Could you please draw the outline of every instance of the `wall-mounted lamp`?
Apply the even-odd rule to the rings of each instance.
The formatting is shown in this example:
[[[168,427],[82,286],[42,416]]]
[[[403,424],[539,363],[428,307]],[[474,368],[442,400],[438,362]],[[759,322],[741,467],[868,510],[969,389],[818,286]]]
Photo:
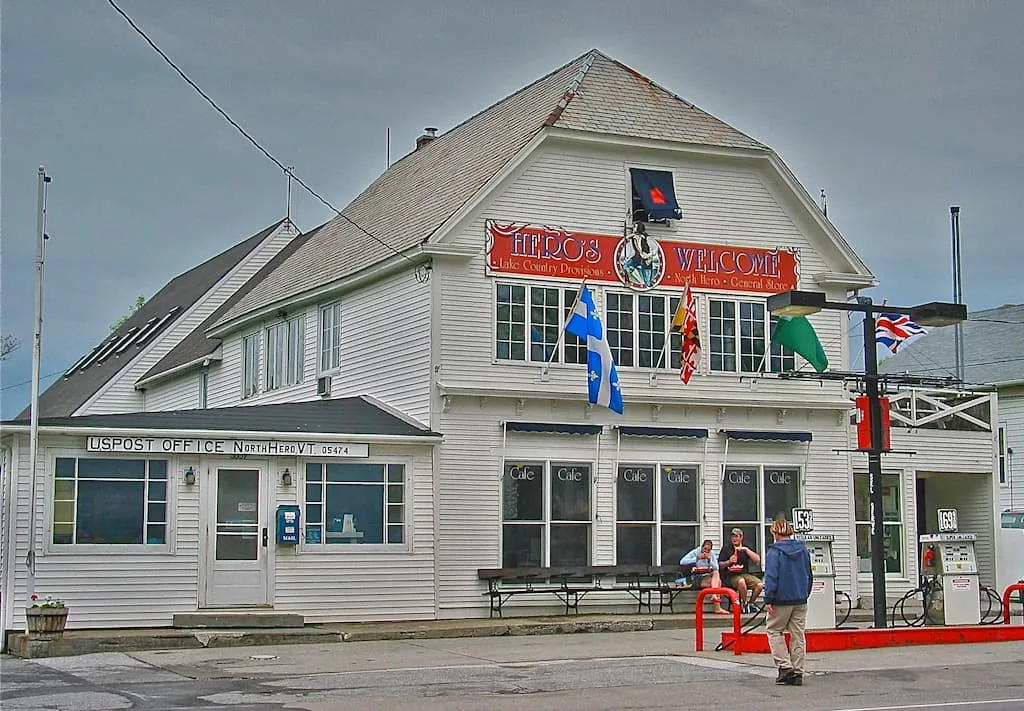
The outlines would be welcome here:
[[[285,468],[281,473],[281,481],[282,485],[287,486],[291,486],[293,482],[293,476],[289,469]]]
[[[186,485],[194,485],[196,482],[196,474],[193,467],[189,466],[184,473],[184,480]]]

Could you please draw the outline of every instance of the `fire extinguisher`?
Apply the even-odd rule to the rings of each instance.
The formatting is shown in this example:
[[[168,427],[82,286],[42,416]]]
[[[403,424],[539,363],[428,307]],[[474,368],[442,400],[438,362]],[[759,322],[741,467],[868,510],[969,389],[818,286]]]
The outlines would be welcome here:
[[[924,554],[923,559],[923,564],[924,568],[929,569],[934,567],[935,563],[935,549],[933,545],[929,545]]]

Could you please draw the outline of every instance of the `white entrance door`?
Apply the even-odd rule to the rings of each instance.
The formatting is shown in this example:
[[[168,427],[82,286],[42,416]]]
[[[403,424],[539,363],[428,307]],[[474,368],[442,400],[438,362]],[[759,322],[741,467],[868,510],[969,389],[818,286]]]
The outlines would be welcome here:
[[[269,548],[266,497],[266,477],[263,468],[244,467],[216,469],[211,484],[212,493],[207,510],[207,539],[206,558],[207,562],[206,607],[266,605],[268,601],[267,561]]]

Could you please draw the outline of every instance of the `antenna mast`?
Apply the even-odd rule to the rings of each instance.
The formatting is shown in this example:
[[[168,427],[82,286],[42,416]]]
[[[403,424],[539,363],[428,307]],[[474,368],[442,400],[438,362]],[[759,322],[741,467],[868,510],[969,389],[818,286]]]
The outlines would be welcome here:
[[[286,219],[290,222],[291,201],[292,191],[292,181],[293,177],[292,172],[294,170],[294,166],[288,166],[284,171],[287,177],[286,198]]]
[[[827,198],[825,189],[822,187],[820,191],[821,208],[824,215],[827,219],[828,213]]]
[[[953,301],[957,304],[963,304],[959,218],[960,206],[950,206],[952,241]],[[962,331],[962,321],[954,325],[955,373],[956,377],[959,382],[957,388],[962,387],[965,377],[964,341]]]

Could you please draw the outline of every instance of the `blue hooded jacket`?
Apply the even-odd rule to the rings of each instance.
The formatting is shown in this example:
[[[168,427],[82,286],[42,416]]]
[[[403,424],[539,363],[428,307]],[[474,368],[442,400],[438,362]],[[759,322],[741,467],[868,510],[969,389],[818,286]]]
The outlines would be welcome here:
[[[810,595],[812,577],[810,556],[804,542],[793,539],[781,539],[766,551],[764,570],[764,599],[767,604],[778,605],[805,605]]]

